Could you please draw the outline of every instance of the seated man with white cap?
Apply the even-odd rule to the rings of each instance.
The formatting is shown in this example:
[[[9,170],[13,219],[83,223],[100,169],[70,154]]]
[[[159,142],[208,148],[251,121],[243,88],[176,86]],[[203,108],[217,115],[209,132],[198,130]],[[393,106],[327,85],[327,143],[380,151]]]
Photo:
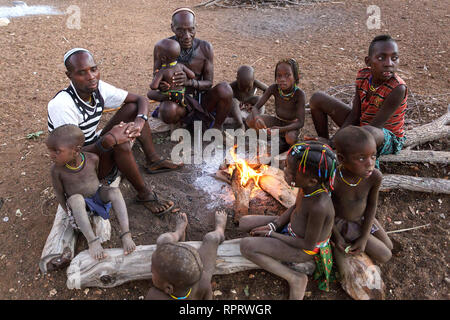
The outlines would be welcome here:
[[[64,63],[67,69],[66,74],[70,80],[70,84],[67,88],[60,91],[48,104],[48,130],[50,131],[64,124],[73,124],[78,126],[83,132],[85,136],[85,143],[83,150],[97,154],[100,158],[99,165],[99,178],[110,184],[119,170],[133,186],[137,192],[136,202],[144,205],[149,211],[158,216],[170,211],[174,205],[173,201],[159,199],[156,194],[145,182],[139,170],[131,149],[130,141],[136,138],[140,141],[146,158],[147,165],[146,169],[158,172],[177,169],[182,166],[161,158],[154,149],[150,128],[147,121],[148,107],[148,99],[115,87],[101,80],[99,70],[92,55],[88,50],[81,48],[75,48],[68,51],[64,57]],[[104,109],[121,107],[100,132],[96,130]]]

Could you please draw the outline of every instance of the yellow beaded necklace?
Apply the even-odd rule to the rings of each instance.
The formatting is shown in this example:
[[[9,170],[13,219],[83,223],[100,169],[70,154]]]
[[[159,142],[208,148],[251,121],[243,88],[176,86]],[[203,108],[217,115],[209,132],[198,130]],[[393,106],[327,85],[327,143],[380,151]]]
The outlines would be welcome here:
[[[71,170],[75,171],[80,169],[84,166],[85,160],[85,155],[82,153],[80,153],[80,155],[82,159],[82,160],[79,166],[75,167],[70,166],[67,162],[65,165],[65,167],[69,169],[70,170]]]

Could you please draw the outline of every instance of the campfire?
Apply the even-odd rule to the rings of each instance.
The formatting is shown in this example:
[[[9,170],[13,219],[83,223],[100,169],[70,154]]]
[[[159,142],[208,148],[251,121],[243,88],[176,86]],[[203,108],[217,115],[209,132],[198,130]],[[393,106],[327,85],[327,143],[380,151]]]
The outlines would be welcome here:
[[[257,163],[252,163],[238,156],[235,151],[237,146],[229,150],[233,163],[228,163],[224,162],[216,173],[216,178],[226,182],[231,185],[235,199],[233,208],[235,213],[233,222],[238,223],[241,218],[249,213],[249,205],[251,198],[253,189],[261,189],[270,195],[287,208],[294,204],[298,190],[288,186],[284,179],[284,175],[283,171],[277,168],[263,164]]]

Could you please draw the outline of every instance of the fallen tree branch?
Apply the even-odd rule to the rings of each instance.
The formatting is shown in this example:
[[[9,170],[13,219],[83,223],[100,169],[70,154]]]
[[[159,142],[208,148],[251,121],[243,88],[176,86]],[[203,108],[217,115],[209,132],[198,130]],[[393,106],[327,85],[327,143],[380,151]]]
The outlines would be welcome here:
[[[429,193],[435,193],[450,194],[450,181],[445,179],[431,178],[417,177],[391,174],[387,174],[383,176],[383,180],[379,191],[388,191],[392,189],[403,189],[413,191]]]
[[[410,149],[425,142],[431,141],[443,138],[450,138],[450,126],[448,125],[450,121],[450,112],[448,111],[447,113],[435,120],[430,123],[414,128],[405,132],[406,140],[404,147],[406,149]]]
[[[394,155],[384,155],[379,158],[380,161],[385,162],[404,162],[435,163],[450,164],[450,152],[442,151],[436,151],[426,150],[418,151],[405,149]]]
[[[439,151],[423,150],[419,151],[413,150],[405,149],[396,154],[379,156],[379,160],[382,162],[402,162],[435,163],[450,164],[450,152],[444,151]],[[283,153],[276,156],[275,160],[279,162],[285,161],[287,156],[287,151]]]
[[[94,259],[89,255],[88,250],[83,251],[74,258],[67,270],[67,287],[70,289],[79,289],[87,287],[96,287],[109,288],[117,286],[130,281],[147,279],[151,279],[151,258],[153,253],[156,249],[156,244],[151,245],[138,246],[134,252],[125,256],[122,248],[106,249],[105,251],[108,257],[104,260],[98,261]],[[215,272],[214,270],[214,275],[220,275],[255,269],[260,269],[260,267],[243,257],[240,252],[240,239],[226,240],[218,247]],[[308,262],[296,264],[291,267],[295,270],[310,275],[314,272],[315,264],[312,260]],[[185,243],[198,249],[201,245],[202,241],[190,241]]]
[[[329,2],[332,0],[304,0],[302,1],[284,0],[231,0],[210,0],[193,6],[194,8],[203,7],[207,8],[208,7],[215,6],[223,8],[241,8],[256,9],[259,7],[264,7],[268,6],[273,7],[298,6],[307,5],[313,5],[319,3]]]
[[[430,223],[424,225],[408,228],[396,230],[390,231],[385,232],[388,234],[394,233],[398,233],[408,231],[417,229],[427,227],[431,225]]]

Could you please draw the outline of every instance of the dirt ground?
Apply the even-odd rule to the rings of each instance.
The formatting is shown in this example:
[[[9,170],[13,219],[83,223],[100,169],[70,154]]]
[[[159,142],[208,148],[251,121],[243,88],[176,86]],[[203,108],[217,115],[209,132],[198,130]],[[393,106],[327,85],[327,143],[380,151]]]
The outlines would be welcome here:
[[[72,47],[85,47],[91,50],[100,66],[103,80],[134,93],[145,95],[151,78],[153,46],[157,40],[171,35],[170,16],[174,8],[198,4],[200,0],[172,1],[152,0],[100,1],[53,1],[56,8],[63,12],[72,4],[81,8],[81,30],[66,28],[67,15],[31,16],[12,19],[8,26],[0,28],[0,207],[0,268],[2,275],[0,282],[0,299],[140,299],[145,295],[152,281],[136,281],[111,289],[68,290],[65,269],[41,276],[38,263],[56,211],[56,203],[51,193],[49,172],[50,162],[44,143],[47,133],[47,102],[68,84],[62,61],[64,53]],[[428,103],[411,107],[407,121],[408,128],[433,120],[446,112],[449,89],[449,1],[364,0],[360,1],[339,1],[279,9],[240,10],[236,9],[197,9],[197,37],[212,42],[215,54],[215,82],[233,80],[239,64],[250,64],[254,66],[257,78],[267,83],[272,83],[275,63],[283,57],[294,57],[300,65],[300,85],[309,98],[315,91],[353,83],[357,71],[364,66],[364,60],[370,40],[378,34],[389,33],[398,41],[400,52],[399,73],[413,94],[430,97]],[[380,194],[377,217],[387,231],[429,224],[426,228],[391,235],[395,246],[391,261],[381,267],[387,299],[449,299],[449,196],[392,190]],[[187,166],[180,171],[144,177],[161,194],[175,201],[178,207],[187,212],[190,223],[187,232],[187,240],[200,240],[213,226],[214,203],[222,203],[231,217],[231,206],[219,199],[221,191],[230,192],[221,184],[214,198],[195,183],[205,174],[201,167]],[[289,293],[286,281],[260,270],[213,277],[213,290],[218,290],[215,299],[286,299]],[[173,216],[158,218],[149,215],[133,202],[134,193],[129,183],[125,181],[121,187],[129,208],[130,224],[137,245],[152,244],[160,233],[173,229],[175,222]],[[449,178],[450,166],[403,164],[382,166],[383,172]],[[351,299],[336,283],[329,293],[320,292],[311,280],[307,288],[306,299],[320,300]],[[377,4],[381,10],[381,30],[369,30],[366,25],[367,6]],[[167,134],[157,134],[153,138],[161,153],[169,157],[172,145]],[[112,217],[113,234],[107,248],[119,247],[118,222]],[[229,219],[226,231],[226,240],[242,236]],[[448,151],[448,140],[419,147]],[[77,253],[87,248],[87,242],[81,236],[77,246]],[[307,118],[304,133],[314,134],[311,119]],[[33,140],[27,139],[25,135],[42,130],[44,134]],[[271,212],[280,214],[282,207],[275,202],[270,204]],[[143,156],[137,146],[134,151],[139,164],[143,165]],[[0,0],[0,6],[11,5],[11,1]],[[27,5],[44,4],[34,0]]]

